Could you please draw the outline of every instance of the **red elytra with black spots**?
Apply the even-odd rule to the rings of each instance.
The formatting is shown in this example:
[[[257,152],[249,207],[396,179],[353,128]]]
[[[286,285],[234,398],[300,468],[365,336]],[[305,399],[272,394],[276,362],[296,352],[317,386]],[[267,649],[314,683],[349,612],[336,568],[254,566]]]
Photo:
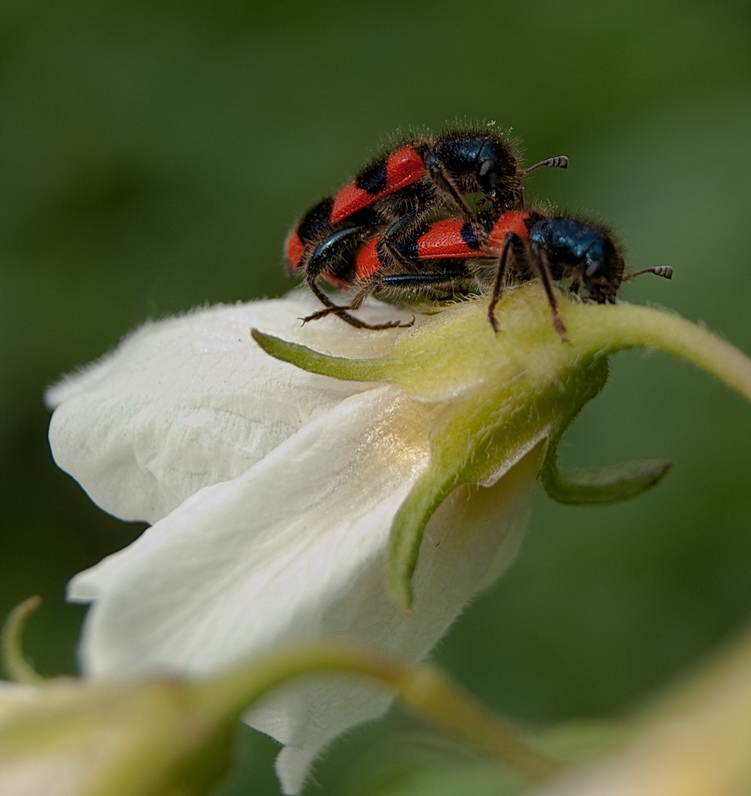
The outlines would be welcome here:
[[[520,168],[514,142],[492,129],[450,131],[434,137],[426,136],[404,142],[368,165],[349,183],[311,208],[288,235],[284,249],[287,273],[303,275],[309,288],[328,309],[336,306],[318,284],[319,279],[343,290],[350,290],[359,279],[356,263],[357,252],[369,238],[381,234],[386,238],[402,229],[446,217],[460,217],[477,226],[480,218],[494,220],[506,211],[523,206],[522,179],[531,171],[542,166],[565,168],[569,161],[563,156],[550,158],[524,170]],[[353,326],[369,326],[342,314]]]
[[[522,177],[529,171],[540,166],[566,167],[568,161],[563,157],[551,158],[525,170],[520,169],[515,144],[507,137],[489,129],[450,131],[434,137],[428,136],[408,140],[373,161],[337,192],[314,205],[292,229],[286,240],[284,251],[288,274],[304,272],[316,246],[338,230],[351,226],[365,227],[372,231],[385,228],[406,216],[418,219],[442,214],[459,215],[468,220],[475,217],[479,211],[497,216],[506,211],[523,205]]]
[[[619,246],[610,230],[602,225],[556,214],[548,207],[544,210],[513,210],[495,218],[484,216],[472,221],[453,218],[431,222],[409,223],[403,220],[392,225],[385,233],[361,240],[356,231],[335,233],[319,247],[310,266],[320,270],[319,257],[331,271],[319,270],[320,275],[332,283],[346,288],[352,297],[346,306],[338,306],[326,298],[326,308],[309,317],[309,321],[333,313],[354,326],[368,326],[350,314],[369,296],[389,300],[409,301],[416,299],[443,300],[481,291],[491,295],[488,316],[494,331],[499,329],[494,312],[506,286],[539,279],[544,287],[551,309],[553,325],[562,340],[566,340],[566,331],[559,312],[554,282],[569,279],[569,292],[577,294],[583,285],[588,299],[600,303],[612,303],[621,284],[637,274],[624,275],[624,262]],[[671,279],[672,270],[667,266],[640,271]],[[402,324],[393,322],[367,328],[388,328]],[[340,276],[346,268],[350,269],[346,281]]]
[[[391,290],[403,292],[409,290],[429,298],[438,298],[449,286],[450,292],[459,294],[492,286],[500,280],[500,284],[517,284],[539,278],[544,282],[571,278],[573,293],[585,286],[593,300],[602,303],[613,301],[624,275],[623,257],[612,233],[604,226],[556,214],[549,210],[517,210],[506,212],[496,219],[483,219],[481,224],[454,218],[416,225],[397,234],[387,234],[371,238],[361,246],[355,257],[351,292],[358,297],[363,294],[381,298]]]

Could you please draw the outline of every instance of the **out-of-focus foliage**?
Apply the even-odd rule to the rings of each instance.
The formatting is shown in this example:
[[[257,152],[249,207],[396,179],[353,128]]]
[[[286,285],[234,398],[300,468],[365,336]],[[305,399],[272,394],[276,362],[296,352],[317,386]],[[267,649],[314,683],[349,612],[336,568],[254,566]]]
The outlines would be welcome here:
[[[0,426],[1,612],[33,592],[45,595],[47,605],[28,632],[27,648],[43,673],[71,672],[80,611],[61,602],[66,579],[139,533],[99,512],[48,459],[42,390],[60,374],[101,354],[140,321],[185,310],[198,304],[276,295],[287,289],[279,254],[286,230],[306,207],[342,183],[396,130],[439,128],[455,119],[494,119],[523,140],[528,162],[559,153],[571,157],[569,172],[538,172],[528,180],[528,198],[545,198],[612,223],[626,243],[632,269],[669,263],[676,269],[672,284],[646,276],[623,289],[624,298],[668,306],[719,331],[749,353],[751,158],[751,88],[750,11],[744,3],[527,4],[488,2],[280,3],[8,0],[0,5]],[[592,509],[558,507],[541,496],[520,558],[503,581],[471,607],[438,651],[438,661],[487,703],[522,722],[541,724],[618,714],[676,676],[742,623],[751,608],[751,491],[751,415],[741,399],[676,361],[636,354],[615,360],[611,385],[573,426],[563,464],[586,466],[644,457],[671,458],[675,469],[655,492],[629,504]],[[339,741],[318,768],[321,794],[355,780],[362,751],[405,725],[399,715]],[[237,737],[244,759],[222,793],[276,793],[270,743],[243,730]]]

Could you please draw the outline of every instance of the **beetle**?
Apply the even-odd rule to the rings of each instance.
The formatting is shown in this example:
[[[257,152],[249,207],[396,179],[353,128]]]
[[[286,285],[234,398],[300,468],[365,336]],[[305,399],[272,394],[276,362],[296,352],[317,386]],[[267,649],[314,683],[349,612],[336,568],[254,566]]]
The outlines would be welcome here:
[[[330,305],[303,320],[314,320],[334,313],[353,326],[366,326],[351,314],[369,296],[387,300],[423,298],[439,300],[482,290],[491,294],[487,317],[495,333],[499,331],[495,310],[506,286],[538,279],[542,282],[551,310],[552,322],[562,341],[567,341],[565,325],[560,315],[554,283],[568,278],[570,292],[577,295],[583,286],[587,293],[587,299],[599,303],[613,303],[622,283],[646,272],[668,279],[673,278],[670,266],[648,268],[633,274],[625,274],[623,255],[612,232],[605,226],[559,214],[551,208],[509,210],[498,217],[482,216],[476,224],[455,217],[426,223],[402,218],[382,234],[361,239],[368,229],[351,228],[334,233],[318,246],[311,259],[311,266],[326,281],[351,293],[352,297],[347,306]],[[367,328],[389,328],[402,324],[391,322]]]
[[[334,194],[320,201],[310,209],[288,234],[284,248],[287,275],[303,274],[309,287],[326,306],[331,306],[331,301],[317,285],[318,278],[326,270],[330,282],[333,274],[321,255],[325,252],[341,262],[337,247],[346,252],[375,232],[387,231],[400,220],[415,225],[426,219],[456,214],[477,227],[480,216],[497,217],[507,210],[523,206],[523,178],[539,167],[568,168],[568,159],[564,156],[549,158],[524,169],[520,168],[515,146],[509,138],[487,128],[448,131],[439,135],[412,138],[393,148],[361,170],[355,178]],[[337,278],[340,286],[347,286],[343,270]]]

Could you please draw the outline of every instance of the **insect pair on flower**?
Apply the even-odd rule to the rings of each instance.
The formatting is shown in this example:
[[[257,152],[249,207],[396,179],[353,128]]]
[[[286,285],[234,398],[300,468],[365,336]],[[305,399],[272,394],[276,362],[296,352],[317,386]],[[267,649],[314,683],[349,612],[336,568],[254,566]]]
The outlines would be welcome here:
[[[576,295],[583,286],[592,302],[613,303],[620,284],[638,274],[625,274],[623,257],[611,231],[601,225],[557,214],[553,209],[525,207],[522,179],[539,167],[567,168],[566,156],[552,157],[522,169],[511,140],[489,129],[450,131],[437,136],[409,139],[365,167],[352,181],[311,208],[289,234],[284,248],[288,274],[302,274],[308,286],[325,306],[303,320],[308,321],[335,314],[355,327],[384,329],[405,324],[396,321],[372,325],[351,314],[369,297],[400,301],[419,299],[443,300],[480,291],[491,294],[487,318],[495,331],[500,329],[494,312],[506,286],[539,279],[545,289],[555,329],[563,341],[567,334],[559,311],[554,282],[569,278],[569,291]],[[351,300],[344,306],[336,304],[320,286],[320,280],[346,292]],[[642,270],[670,279],[673,271],[668,266]]]
[[[286,251],[290,270],[303,276],[326,307],[310,319],[333,313],[364,329],[393,328],[392,308],[375,305],[351,315],[365,296],[450,298],[483,287],[491,293],[490,316],[507,285],[538,279],[548,292],[526,284],[503,298],[503,335],[488,335],[486,310],[479,302],[461,301],[392,334],[340,334],[334,323],[298,329],[294,320],[309,309],[299,297],[209,308],[147,325],[126,339],[113,354],[55,386],[46,397],[55,410],[49,440],[56,459],[106,511],[129,520],[145,520],[152,526],[130,546],[75,577],[69,599],[92,604],[81,643],[81,665],[93,677],[147,677],[164,672],[203,681],[230,664],[262,656],[286,644],[346,638],[407,660],[422,659],[477,592],[497,579],[519,546],[534,482],[539,477],[551,497],[566,504],[605,505],[637,496],[661,480],[669,463],[655,459],[594,470],[560,471],[556,451],[565,429],[606,383],[611,353],[650,346],[695,362],[751,398],[751,364],[727,343],[674,315],[627,304],[608,306],[625,278],[622,259],[609,230],[523,204],[524,175],[507,141],[482,131],[408,143],[362,172],[355,181],[312,209],[289,235]],[[244,719],[284,744],[276,765],[285,793],[299,793],[315,757],[339,733],[384,711],[389,701],[383,690],[326,676],[271,695]],[[572,290],[587,289],[590,303],[559,300],[556,282],[566,278]],[[346,289],[352,300],[340,307],[321,289],[321,281]],[[572,340],[562,347],[563,318]],[[561,166],[565,159],[554,158],[539,165]]]

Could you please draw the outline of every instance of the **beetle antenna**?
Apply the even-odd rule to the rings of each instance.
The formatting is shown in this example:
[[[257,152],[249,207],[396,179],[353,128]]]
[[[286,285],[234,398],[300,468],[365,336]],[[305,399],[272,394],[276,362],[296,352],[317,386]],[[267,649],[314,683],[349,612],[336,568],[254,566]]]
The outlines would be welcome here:
[[[519,172],[520,177],[524,178],[530,173],[535,170],[542,167],[567,169],[569,162],[568,156],[555,156],[539,162]]]
[[[659,266],[641,270],[635,273],[626,275],[622,280],[622,282],[628,281],[640,275],[647,273],[651,273],[666,279],[672,279],[673,269],[671,266]]]

